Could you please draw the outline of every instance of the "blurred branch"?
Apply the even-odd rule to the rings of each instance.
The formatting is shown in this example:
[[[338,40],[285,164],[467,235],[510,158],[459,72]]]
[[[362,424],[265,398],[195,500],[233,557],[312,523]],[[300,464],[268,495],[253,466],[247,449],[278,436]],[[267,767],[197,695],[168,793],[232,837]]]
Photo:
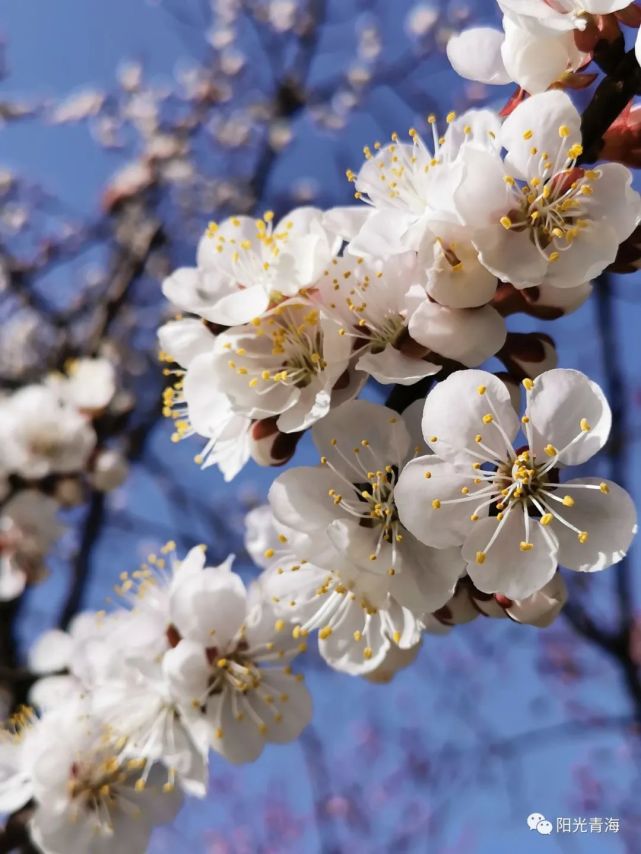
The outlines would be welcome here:
[[[630,573],[631,569],[629,558],[625,558],[612,569],[620,618],[614,630],[609,630],[598,624],[580,601],[573,600],[567,603],[563,612],[567,620],[580,635],[607,653],[614,661],[620,670],[637,720],[641,722],[641,679],[637,662],[632,658],[632,633],[634,625],[635,611]],[[605,377],[604,390],[612,411],[612,426],[609,441],[606,447],[612,480],[625,488],[627,478],[625,430],[626,420],[626,399],[624,378],[614,306],[613,282],[609,274],[603,274],[599,279],[594,295],[598,332],[600,337],[602,362]]]

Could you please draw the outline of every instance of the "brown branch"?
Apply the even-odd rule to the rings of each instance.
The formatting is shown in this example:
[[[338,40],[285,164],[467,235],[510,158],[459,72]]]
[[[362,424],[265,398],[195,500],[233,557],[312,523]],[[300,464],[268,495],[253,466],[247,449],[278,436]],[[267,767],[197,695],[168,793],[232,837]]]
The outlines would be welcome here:
[[[623,58],[609,74],[601,81],[591,101],[582,116],[581,129],[584,150],[580,162],[592,162],[598,159],[604,143],[603,137],[608,129],[641,87],[641,68],[632,49],[625,54]]]

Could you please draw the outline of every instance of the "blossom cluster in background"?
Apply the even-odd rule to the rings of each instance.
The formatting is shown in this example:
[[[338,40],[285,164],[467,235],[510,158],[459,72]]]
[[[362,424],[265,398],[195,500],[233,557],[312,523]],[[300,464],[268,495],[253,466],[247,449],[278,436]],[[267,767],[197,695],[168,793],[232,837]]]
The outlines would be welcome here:
[[[117,448],[106,442],[110,423],[127,412],[131,404],[126,394],[117,388],[117,375],[113,364],[106,358],[82,358],[68,361],[65,374],[50,374],[40,383],[23,386],[0,399],[0,600],[10,600],[20,595],[26,584],[36,583],[45,573],[44,558],[61,534],[58,511],[83,503],[88,489],[107,492],[119,486],[127,477],[127,463]]]

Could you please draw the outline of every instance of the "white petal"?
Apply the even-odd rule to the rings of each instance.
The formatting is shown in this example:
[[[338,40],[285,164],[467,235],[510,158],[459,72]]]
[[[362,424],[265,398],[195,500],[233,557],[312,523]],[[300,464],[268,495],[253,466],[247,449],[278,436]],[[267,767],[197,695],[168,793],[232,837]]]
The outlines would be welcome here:
[[[380,612],[366,619],[364,610],[357,601],[346,606],[340,623],[333,630],[330,636],[319,640],[319,650],[322,657],[335,669],[353,675],[360,675],[376,669],[384,659],[391,644],[389,639],[382,630]],[[360,632],[362,637],[359,641],[355,641],[355,632]]]
[[[23,745],[15,741],[7,740],[0,742],[0,813],[9,814],[19,809],[32,798],[33,792],[30,775],[27,767],[24,768]]]
[[[73,649],[73,640],[67,632],[57,629],[52,629],[42,634],[31,648],[29,652],[29,668],[37,674],[53,673],[66,668],[70,665]]]
[[[355,255],[362,255],[383,258],[415,248],[408,236],[409,229],[416,221],[417,217],[402,210],[391,209],[376,210],[365,220],[358,234],[349,244],[349,253]]]
[[[355,400],[346,403],[334,410],[313,428],[312,435],[318,451],[355,483],[362,483],[367,471],[385,465],[399,465],[406,457],[411,443],[403,419],[390,408],[363,400]],[[339,492],[342,488],[338,482],[334,485]]]
[[[262,285],[253,285],[243,289],[234,290],[219,299],[205,312],[200,312],[210,321],[227,326],[232,326],[248,322],[254,318],[259,316],[268,309],[269,297]]]
[[[501,50],[505,68],[511,79],[531,94],[542,93],[563,74],[576,54],[572,33],[550,31],[542,28],[536,33],[515,24],[504,16],[505,40]]]
[[[359,520],[351,518],[335,519],[327,529],[327,534],[339,554],[343,555],[348,561],[358,566],[361,570],[381,573],[402,572],[404,568],[403,553],[403,548],[394,546],[382,540],[377,553],[377,547],[381,531],[381,527],[369,528],[359,524]],[[377,554],[376,560],[370,560],[373,554]]]
[[[626,239],[631,233],[639,222],[641,214],[641,198],[638,192],[631,187],[632,175],[629,169],[618,163],[607,163],[600,166],[598,170],[602,175],[593,185],[594,192],[589,201],[588,208],[590,216],[596,219],[605,219],[610,227],[615,231],[619,243]]]
[[[505,68],[501,54],[501,49],[504,39],[504,32],[486,27],[479,27],[466,30],[451,37],[448,41],[446,51],[449,60],[456,73],[467,79],[488,84],[502,84],[509,83],[511,79]]]
[[[267,503],[256,507],[249,511],[245,518],[245,536],[244,541],[246,549],[252,559],[258,566],[266,567],[270,561],[265,555],[266,551],[279,548],[279,542],[272,511]]]
[[[215,695],[208,700],[207,714],[212,723],[212,738],[211,747],[234,764],[242,764],[254,761],[261,753],[265,744],[265,737],[259,730],[258,726],[245,709],[246,699],[241,693],[236,695],[237,705],[232,702],[233,691],[227,687],[220,695]],[[241,715],[240,720],[234,713],[236,707]]]
[[[465,145],[459,156],[464,172],[464,178],[459,186],[454,192],[454,205],[463,223],[473,230],[467,237],[476,243],[476,231],[484,225],[498,223],[501,217],[508,212],[513,201],[510,189],[504,180],[505,169],[498,150],[474,145]]]
[[[502,225],[497,224],[475,233],[474,238],[481,263],[496,276],[503,281],[508,281],[517,288],[523,288],[537,286],[543,282],[552,266],[531,240],[529,231],[506,230]]]
[[[491,450],[498,459],[504,460],[507,455],[506,443],[497,425],[501,426],[509,441],[513,441],[519,430],[520,422],[512,406],[510,395],[505,385],[493,374],[477,370],[457,371],[435,387],[427,397],[423,417],[423,432],[428,445],[441,457],[468,466],[478,459],[478,454],[487,456],[485,451],[479,449],[479,444],[474,438],[480,435],[483,444]],[[487,424],[483,420],[486,415],[492,415],[492,422]]]
[[[585,572],[601,570],[623,559],[637,530],[637,515],[634,503],[628,493],[615,483],[594,478],[579,478],[560,485],[559,490],[562,494],[564,486],[579,484],[599,485],[604,482],[609,490],[606,495],[598,489],[567,489],[576,503],[570,508],[562,507],[558,514],[579,529],[589,534],[586,543],[580,543],[576,533],[555,520],[551,525],[559,540],[559,563],[567,568]]]
[[[201,320],[193,318],[186,318],[178,320],[170,321],[159,328],[158,335],[161,349],[179,364],[187,368],[195,357],[210,350],[213,345],[214,337]]]
[[[394,576],[391,583],[391,592],[397,601],[417,614],[433,613],[447,603],[455,592],[457,581],[466,569],[459,548],[431,548],[418,542],[409,532],[405,532],[403,541],[405,559],[403,571]]]
[[[202,572],[188,577],[173,591],[170,602],[170,614],[171,620],[183,637],[199,642],[206,646],[223,646],[233,638],[242,624],[246,611],[246,592],[243,582],[237,574],[216,568],[206,568]]]
[[[466,498],[460,490],[467,488],[473,492],[483,487],[475,485],[465,471],[457,468],[432,454],[410,461],[402,471],[394,493],[395,502],[401,523],[422,543],[439,549],[460,545],[473,527],[481,522],[472,522],[470,517],[485,498],[479,497],[478,501],[460,501],[454,504],[445,504],[446,500]],[[479,518],[487,515],[488,508],[478,509]],[[472,474],[471,465],[467,471]]]
[[[607,265],[615,260],[619,245],[619,238],[607,220],[599,222],[592,222],[585,228],[581,230],[568,249],[562,252],[556,262],[549,264],[545,278],[546,282],[558,288],[574,288],[583,282],[599,275]]]
[[[477,523],[463,545],[462,554],[468,565],[468,574],[478,589],[487,593],[499,593],[511,599],[522,599],[536,593],[549,582],[557,568],[557,541],[553,532],[545,531],[542,525],[535,519],[530,520],[529,529],[526,536],[524,517],[520,507],[515,507],[500,523],[496,517],[489,517]],[[499,524],[502,528],[491,548],[486,549]],[[521,550],[520,545],[527,542],[534,546],[528,551]],[[478,562],[478,553],[485,553],[484,563]]]
[[[416,658],[421,647],[420,641],[414,646],[407,649],[401,649],[394,644],[391,644],[384,659],[376,669],[370,672],[363,674],[363,677],[369,681],[378,684],[385,684],[390,682],[398,672],[411,664]]]
[[[567,600],[567,588],[560,572],[556,572],[552,579],[539,591],[531,596],[521,600],[512,602],[506,609],[507,614],[514,620],[518,622],[543,628],[552,624],[560,612]]]
[[[600,387],[579,371],[567,369],[555,369],[547,372],[534,379],[534,386],[529,396],[527,412],[530,418],[533,439],[532,450],[539,460],[545,459],[545,446],[552,445],[560,453],[559,462],[563,465],[578,465],[592,457],[606,443],[611,427],[611,409]],[[589,430],[583,430],[581,425],[584,419],[588,421]],[[570,442],[574,443],[565,450]]]
[[[76,695],[80,697],[84,690],[82,683],[73,676],[55,675],[38,679],[29,690],[29,703],[41,711],[57,707],[69,702],[70,697]]]
[[[453,308],[475,308],[489,303],[495,295],[498,279],[479,262],[477,250],[470,242],[457,243],[454,251],[462,267],[454,269],[444,256],[442,245],[437,242],[429,242],[427,247],[422,247],[423,251],[419,251],[419,261],[428,268],[428,279],[427,290],[430,296],[441,305]]]
[[[409,325],[409,331],[412,338],[435,353],[470,367],[475,367],[494,355],[505,344],[506,330],[504,320],[495,309],[488,305],[480,308],[462,309],[451,309],[426,300],[412,315]]]
[[[331,208],[324,214],[322,222],[324,227],[331,233],[337,235],[344,240],[347,241],[354,239],[362,227],[365,221],[371,214],[372,210],[368,205],[357,205]]]
[[[566,151],[572,144],[581,142],[580,125],[580,115],[567,94],[558,89],[533,96],[520,103],[504,122],[500,134],[500,143],[507,151],[505,163],[507,168],[512,170],[514,174],[527,180],[531,177],[532,146],[549,153],[553,161],[562,145]],[[568,129],[569,133],[564,139],[559,135],[559,129],[564,126]]]
[[[277,524],[280,523],[294,530],[324,529],[337,515],[334,504],[328,493],[330,489],[336,488],[339,479],[329,468],[319,467],[298,467],[288,469],[273,482],[269,492],[269,502]]]
[[[202,645],[189,640],[181,640],[176,646],[165,653],[162,662],[163,675],[168,679],[174,694],[185,706],[189,707],[193,700],[201,700],[205,694],[210,673],[205,650]]]
[[[266,737],[269,742],[276,743],[287,743],[296,739],[312,719],[312,701],[308,690],[303,681],[298,681],[294,674],[274,668],[264,668],[262,672],[264,689],[279,698],[276,704],[278,713],[282,716],[280,720],[272,719],[263,702],[259,700],[255,706],[267,724]]]
[[[423,377],[432,375],[441,370],[441,366],[424,360],[407,356],[392,346],[387,346],[383,351],[376,353],[367,353],[359,358],[356,364],[357,369],[369,373],[374,379],[383,384],[393,384],[410,385],[415,383]]]

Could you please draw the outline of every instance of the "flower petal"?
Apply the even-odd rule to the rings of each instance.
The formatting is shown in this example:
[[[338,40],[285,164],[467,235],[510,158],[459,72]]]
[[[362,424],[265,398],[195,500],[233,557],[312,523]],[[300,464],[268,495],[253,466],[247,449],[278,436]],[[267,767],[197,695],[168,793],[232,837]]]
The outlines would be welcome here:
[[[441,370],[441,366],[422,359],[407,356],[392,346],[387,346],[383,351],[376,353],[369,352],[359,358],[356,364],[357,369],[368,373],[377,381],[383,384],[391,384],[410,385],[427,376],[431,376]]]
[[[477,588],[484,593],[499,593],[511,599],[523,599],[539,591],[549,582],[557,568],[557,557],[558,543],[553,532],[545,530],[536,519],[530,520],[529,529],[526,535],[524,516],[519,507],[515,507],[500,521],[495,517],[489,517],[478,522],[463,545],[462,556],[468,563],[468,574]],[[501,526],[496,539],[488,550],[488,546],[498,527]],[[521,545],[527,542],[532,546],[529,550],[522,550]],[[484,560],[479,562],[480,554],[485,554]]]
[[[535,95],[521,102],[505,120],[500,133],[500,143],[507,151],[505,162],[507,168],[512,170],[517,176],[527,180],[531,177],[533,157],[531,150],[534,145],[539,152],[547,151],[554,162],[557,153],[562,146],[566,150],[574,144],[581,142],[580,123],[580,115],[568,95],[559,89]],[[561,137],[559,132],[561,127],[567,128],[568,134]]]
[[[504,460],[507,456],[507,444],[496,424],[500,424],[509,441],[513,441],[519,430],[519,420],[511,402],[510,395],[505,385],[495,375],[479,370],[467,370],[453,373],[431,391],[427,398],[423,415],[423,433],[428,444],[440,457],[468,466],[479,458],[479,454],[487,459],[490,455],[480,448],[476,437],[480,436],[482,444],[489,448],[497,459]],[[486,423],[488,415],[492,416],[490,422]]]
[[[488,84],[505,84],[510,82],[511,78],[505,68],[501,54],[501,49],[504,39],[504,33],[489,27],[470,28],[449,38],[446,49],[448,58],[453,68],[460,76],[470,80]]]
[[[560,523],[553,521],[550,527],[554,529],[559,541],[559,563],[567,568],[584,572],[591,572],[601,570],[623,559],[637,530],[637,515],[635,505],[627,491],[613,482],[591,477],[572,480],[560,485],[560,489],[577,484],[605,485],[607,494],[599,489],[574,489],[568,490],[575,502],[572,508],[563,507],[561,514],[567,521],[588,534],[587,542],[581,544],[576,533]]]
[[[402,418],[394,411],[386,407],[363,400],[354,400],[343,404],[314,426],[312,434],[316,446],[320,454],[355,483],[362,483],[368,470],[381,468],[387,465],[401,465],[407,457],[410,446],[410,438]],[[341,485],[338,480],[334,486],[340,491]]]
[[[480,496],[478,501],[460,501],[454,504],[444,503],[451,499],[463,499],[462,489],[477,490],[484,487],[473,486],[472,479],[466,473],[434,455],[429,455],[410,461],[401,472],[394,494],[396,506],[401,523],[422,543],[440,549],[460,545],[477,522],[473,522],[470,517],[485,498]],[[477,509],[479,517],[487,516],[488,508]]]
[[[454,360],[470,367],[475,367],[494,355],[505,344],[506,330],[504,320],[493,307],[487,305],[480,308],[460,309],[448,308],[426,300],[412,315],[409,325],[409,331],[412,338],[419,343],[445,358]]]
[[[550,445],[559,452],[558,460],[561,465],[577,465],[585,462],[601,449],[607,440],[611,426],[611,409],[600,387],[579,371],[567,369],[553,369],[542,374],[534,380],[534,386],[528,397],[527,414],[530,419],[532,435],[532,450],[538,459],[545,459],[546,453],[544,449]]]

